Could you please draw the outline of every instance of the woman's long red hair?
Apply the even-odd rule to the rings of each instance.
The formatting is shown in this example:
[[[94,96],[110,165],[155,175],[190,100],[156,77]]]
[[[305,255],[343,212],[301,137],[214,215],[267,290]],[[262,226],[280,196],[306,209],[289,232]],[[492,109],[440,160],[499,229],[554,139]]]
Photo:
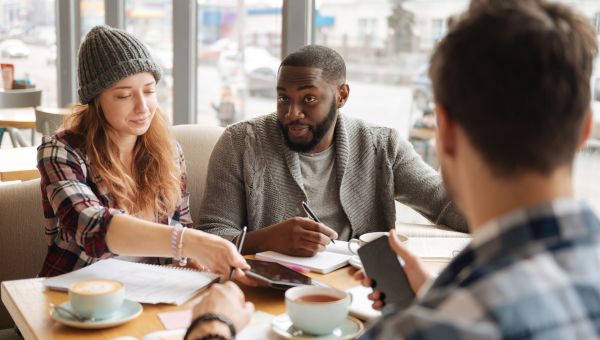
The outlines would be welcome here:
[[[82,136],[85,141],[84,146],[87,157],[95,174],[101,177],[102,183],[110,194],[115,206],[134,214],[150,208],[160,217],[170,216],[175,210],[178,204],[181,174],[176,160],[177,154],[174,143],[162,111],[158,108],[146,133],[138,137],[133,150],[131,175],[129,175],[119,157],[119,149],[116,142],[118,138],[116,133],[106,120],[98,101],[94,100],[91,104],[75,106],[74,113],[66,120],[64,126],[67,131]]]

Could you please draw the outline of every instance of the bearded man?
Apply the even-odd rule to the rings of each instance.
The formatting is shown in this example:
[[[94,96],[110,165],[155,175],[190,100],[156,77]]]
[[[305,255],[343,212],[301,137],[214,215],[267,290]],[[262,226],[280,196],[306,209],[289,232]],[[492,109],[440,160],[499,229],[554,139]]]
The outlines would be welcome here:
[[[323,46],[309,45],[287,56],[280,65],[277,80],[277,112],[229,126],[218,141],[211,156],[200,220],[195,222],[197,228],[232,240],[239,235],[243,226],[248,226],[243,252],[247,254],[270,250],[297,256],[311,256],[320,251],[333,239],[347,240],[367,232],[386,231],[393,228],[396,219],[395,200],[408,205],[434,223],[442,224],[459,231],[467,231],[467,225],[462,215],[456,212],[445,191],[439,174],[424,162],[408,142],[400,137],[398,132],[390,128],[370,126],[362,121],[343,115],[340,111],[349,98],[350,88],[346,81],[346,67],[343,59],[336,51]],[[304,200],[319,218],[320,223],[308,218],[302,206]]]

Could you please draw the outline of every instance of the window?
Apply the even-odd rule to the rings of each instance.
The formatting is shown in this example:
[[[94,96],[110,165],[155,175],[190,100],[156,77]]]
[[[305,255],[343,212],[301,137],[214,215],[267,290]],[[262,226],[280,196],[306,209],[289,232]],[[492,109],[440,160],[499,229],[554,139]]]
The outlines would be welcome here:
[[[317,2],[315,19],[316,43],[328,46],[339,52],[347,63],[347,78],[351,94],[348,101],[341,112],[349,116],[359,118],[373,124],[395,128],[404,136],[408,137],[410,128],[431,104],[431,88],[427,73],[427,59],[436,42],[445,31],[443,27],[447,17],[464,9],[467,1],[425,1],[383,0],[371,1],[349,0],[323,0]],[[431,165],[436,166],[433,140],[429,139],[414,144],[416,149]],[[424,222],[422,217],[404,206],[398,205],[398,216],[405,222]]]
[[[105,23],[105,17],[104,0],[81,0],[80,3],[80,13],[81,17],[80,24],[81,42],[86,35],[94,26],[101,25]]]
[[[224,1],[198,0],[198,96],[198,122],[202,124],[214,124],[225,125],[275,111],[275,90],[276,74],[280,61],[282,14],[282,0],[250,0]]]
[[[42,89],[42,106],[57,106],[57,91],[56,51],[55,10],[55,0],[22,1],[18,0],[3,0],[0,4],[0,62],[14,64],[15,79],[28,79],[38,88]]]
[[[594,113],[594,124],[592,130],[592,135],[586,147],[577,155],[575,164],[574,175],[575,194],[587,200],[596,211],[600,210],[600,182],[597,175],[600,171],[600,64],[597,57],[591,80],[592,92],[592,109]],[[565,0],[558,1],[563,2],[575,8],[586,16],[595,27],[597,31],[599,30],[598,21],[600,10],[600,0],[589,1],[585,2],[576,2]]]
[[[317,2],[315,19],[316,43],[328,46],[339,52],[344,58],[347,64],[348,82],[351,88],[351,95],[347,104],[342,110],[345,114],[376,124],[396,128],[406,137],[413,122],[420,113],[413,100],[413,94],[421,107],[427,107],[431,100],[430,88],[426,74],[427,58],[435,43],[445,31],[445,21],[447,17],[465,8],[466,1],[396,1],[323,0]],[[453,3],[452,7],[441,3]]]
[[[157,87],[157,94],[160,105],[165,114],[168,119],[172,120],[172,103],[173,97],[172,93],[173,81],[172,75],[173,65],[172,22],[172,0],[127,0],[125,4],[125,26],[127,31],[143,41],[149,47],[150,51],[157,60],[163,71],[163,76]]]

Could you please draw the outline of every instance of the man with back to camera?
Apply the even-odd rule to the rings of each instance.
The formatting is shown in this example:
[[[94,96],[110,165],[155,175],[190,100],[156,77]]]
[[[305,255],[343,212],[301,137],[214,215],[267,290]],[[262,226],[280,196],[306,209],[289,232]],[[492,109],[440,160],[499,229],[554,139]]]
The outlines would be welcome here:
[[[572,171],[575,154],[589,136],[592,124],[590,78],[597,49],[596,32],[587,20],[565,6],[540,0],[503,0],[473,3],[470,9],[437,48],[431,59],[430,73],[433,84],[438,125],[437,144],[444,181],[450,195],[465,214],[473,237],[472,243],[432,282],[419,260],[400,244],[397,237],[390,237],[390,245],[405,261],[404,267],[412,289],[420,298],[407,310],[388,315],[360,339],[390,339],[402,336],[407,339],[591,339],[600,337],[600,222],[589,206],[573,197]],[[382,308],[386,300],[377,291],[370,295],[376,308]],[[364,285],[373,285],[371,281],[358,274]]]
[[[594,57],[597,52],[596,33],[587,20],[562,5],[540,0],[488,0],[479,4],[475,3],[438,46],[432,58],[430,73],[433,85],[438,124],[437,145],[445,184],[458,206],[465,212],[474,240],[432,283],[418,259],[408,252],[391,233],[390,245],[402,258],[412,288],[419,296],[414,304],[406,310],[386,315],[360,339],[597,339],[600,335],[600,221],[588,205],[573,198],[572,171],[575,154],[589,136],[592,122],[590,106],[590,79]],[[195,327],[190,329],[191,338],[203,336],[212,331],[227,337],[229,332],[220,321],[212,324],[202,322],[207,312],[230,316],[237,331],[247,324],[254,308],[233,283],[214,286],[206,298],[194,308]],[[372,294],[376,307],[381,307],[385,300],[376,292]],[[363,284],[371,285],[370,279],[364,279]]]
[[[195,225],[202,230],[220,235],[230,240],[239,235],[242,226],[247,225],[249,230],[243,250],[246,254],[269,250],[300,256],[310,256],[323,249],[333,239],[347,240],[351,237],[367,232],[389,230],[395,223],[395,199],[415,209],[431,221],[465,231],[467,227],[463,217],[456,213],[445,193],[439,174],[423,162],[410,145],[394,129],[370,126],[359,120],[353,119],[339,113],[349,97],[349,87],[345,79],[346,71],[344,61],[338,53],[328,47],[309,45],[287,56],[280,65],[277,80],[277,112],[233,125],[227,128],[217,143],[211,156],[207,183],[199,220]],[[304,200],[308,203],[322,223],[318,223],[306,217],[301,204]]]

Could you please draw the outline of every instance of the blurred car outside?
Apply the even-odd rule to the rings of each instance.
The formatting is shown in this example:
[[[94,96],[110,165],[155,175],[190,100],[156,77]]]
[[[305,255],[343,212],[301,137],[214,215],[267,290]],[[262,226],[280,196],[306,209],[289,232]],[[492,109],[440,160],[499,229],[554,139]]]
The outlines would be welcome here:
[[[57,53],[57,49],[55,44],[54,44],[50,46],[46,52],[46,64],[48,65],[52,65],[56,63]]]
[[[21,40],[17,39],[8,39],[0,42],[0,54],[5,58],[28,58],[30,53],[30,49]]]
[[[273,97],[275,96],[275,91],[277,71],[280,63],[279,59],[272,56],[265,48],[250,46],[244,49],[244,60],[241,59],[239,51],[235,50],[229,50],[221,53],[217,64],[218,71],[222,81],[225,84],[229,84],[237,79],[240,79],[240,74],[246,81],[246,89],[251,96],[258,95]]]
[[[198,51],[198,63],[216,63],[219,59],[222,52],[227,51],[236,51],[238,48],[237,42],[229,38],[223,38],[206,45],[199,44]]]
[[[427,64],[420,67],[415,75],[412,79],[412,88],[413,94],[412,96],[413,104],[416,108],[422,112],[432,108],[433,104],[432,84],[428,74],[429,65]]]
[[[590,138],[587,142],[588,147],[594,150],[600,150],[600,65],[597,59],[592,75],[590,82],[591,89],[592,93],[592,102],[591,107],[593,120],[593,124]]]

